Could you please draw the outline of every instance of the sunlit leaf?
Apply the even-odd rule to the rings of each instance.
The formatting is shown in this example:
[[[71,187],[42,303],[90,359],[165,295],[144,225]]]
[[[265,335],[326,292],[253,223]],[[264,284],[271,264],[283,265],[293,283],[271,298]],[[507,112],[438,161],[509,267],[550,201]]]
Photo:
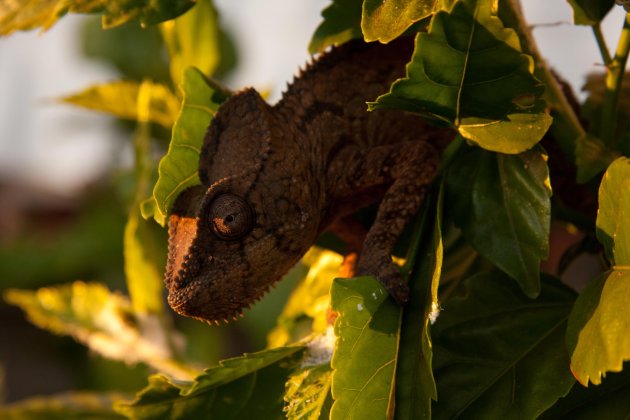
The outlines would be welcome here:
[[[442,0],[395,0],[391,1],[373,0],[365,0],[363,5],[361,26],[366,42],[378,41],[387,43],[399,36],[414,23],[429,16],[442,7]]]
[[[575,25],[594,25],[600,22],[608,13],[616,2],[613,0],[567,0],[573,9],[573,17]]]
[[[33,291],[10,289],[3,295],[6,301],[23,309],[32,323],[59,335],[68,335],[105,357],[130,363],[143,362],[159,370],[178,377],[190,377],[192,370],[171,360],[171,356],[166,337],[160,335],[161,329],[157,318],[148,316],[142,319],[137,319],[132,310],[129,300],[120,294],[110,292],[103,284],[77,282],[67,285],[43,288]],[[142,327],[146,335],[141,334],[140,323]],[[149,326],[154,323],[154,329]]]
[[[596,385],[600,384],[603,376],[608,372],[621,372],[624,360],[630,360],[630,308],[628,304],[628,296],[630,296],[630,271],[625,269],[608,271],[590,283],[580,294],[570,318],[567,333],[567,344],[571,353],[571,369],[576,378],[582,385],[587,386],[589,381]]]
[[[162,23],[160,27],[169,53],[171,74],[172,80],[178,85],[184,70],[192,65],[206,75],[211,75],[218,66],[220,59],[220,36],[217,11],[210,0],[200,0],[189,12],[175,19]]]
[[[555,279],[545,277],[540,295],[535,301],[525,297],[517,287],[498,271],[475,276],[466,281],[466,294],[443,303],[444,308],[432,329],[434,352],[434,370],[439,397],[433,408],[433,419],[466,418],[509,419],[535,418],[570,391],[574,381],[568,368],[568,354],[562,350],[566,321],[576,295]]]
[[[505,153],[518,153],[530,148],[540,140],[551,124],[551,118],[544,110],[544,103],[540,98],[545,87],[533,76],[533,59],[522,53],[518,35],[514,30],[505,28],[496,14],[495,0],[464,0],[456,3],[450,12],[440,11],[433,16],[428,32],[418,34],[412,60],[407,69],[407,77],[394,83],[390,92],[379,97],[376,102],[370,104],[370,109],[385,108],[400,108],[450,123],[466,138],[489,150]]]
[[[331,418],[342,419],[351,419],[384,418],[393,416],[394,378],[396,369],[401,309],[394,301],[380,283],[372,276],[347,279],[335,279],[331,292],[331,306],[339,315],[335,322],[336,347],[332,360],[333,375],[332,384],[332,393],[334,401],[331,412]]]
[[[0,406],[0,418],[7,420],[50,420],[117,419],[124,419],[124,417],[116,413],[112,408],[114,401],[124,398],[122,394],[112,393],[73,392],[43,397],[33,397],[4,406]]]
[[[579,296],[571,316],[567,333],[567,343],[571,354],[571,368],[578,381],[586,386],[589,381],[596,385],[600,383],[602,375],[609,371],[618,372],[622,369],[623,362],[630,359],[630,307],[627,300],[630,295],[630,228],[627,223],[630,213],[630,159],[624,157],[616,160],[611,164],[603,177],[599,192],[599,210],[597,220],[597,237],[603,245],[607,256],[613,264],[611,269],[590,283]]]
[[[86,108],[111,114],[124,119],[138,120],[138,99],[141,83],[126,81],[119,81],[92,86],[81,92],[62,98],[62,101]],[[150,107],[149,120],[170,129],[176,119],[180,106],[180,101],[174,93],[166,86],[145,81],[143,89],[147,89],[150,96]]]
[[[138,17],[143,25],[154,24],[173,18],[183,13],[195,4],[193,0],[141,0],[137,1],[131,0],[116,0],[112,1],[98,0],[26,0],[28,1],[4,2],[0,8],[0,35],[5,35],[17,30],[27,30],[39,27],[45,30],[55,24],[58,19],[68,13],[101,13],[104,27],[117,26],[134,19]]]
[[[608,258],[616,265],[630,266],[630,227],[627,222],[630,218],[630,159],[623,157],[614,161],[607,170],[602,180],[599,191],[599,210],[596,224],[597,228],[596,232],[598,240],[603,244]]]
[[[443,253],[443,248],[441,228],[442,194],[440,193],[436,210],[432,208],[429,213],[435,211],[436,217],[426,216],[425,223],[426,238],[417,255],[418,266],[414,270],[410,280],[411,292],[409,301],[404,308],[401,326],[398,360],[396,375],[396,419],[410,419],[431,418],[431,400],[437,400],[437,392],[432,370],[432,347],[430,325],[436,319],[439,312],[438,295],[438,286],[440,282]]]
[[[291,375],[286,385],[285,402],[286,402],[285,409],[287,419],[294,420],[309,420],[328,419],[330,410],[332,403],[330,392],[331,378],[332,371],[329,362],[321,365],[309,366],[299,370]]]
[[[150,124],[148,122],[151,116],[151,84],[143,82],[139,91],[138,100],[138,110],[139,122],[134,136],[135,182],[135,191],[124,234],[124,245],[125,271],[127,286],[135,313],[162,316],[164,307],[163,290],[163,273],[166,262],[166,239],[164,231],[160,231],[157,225],[142,218],[140,212],[140,203],[150,192],[155,173],[155,167],[152,155]]]
[[[195,68],[188,68],[184,73],[181,89],[184,98],[179,116],[174,126],[171,142],[167,153],[160,162],[158,171],[159,177],[153,191],[153,196],[142,204],[142,215],[146,218],[153,216],[156,221],[163,226],[171,207],[179,193],[190,187],[200,183],[198,172],[200,150],[206,130],[221,102],[225,99],[224,92],[219,92],[211,87],[207,79]]]
[[[308,268],[308,272],[304,278],[293,291],[282,312],[278,319],[278,325],[268,336],[269,347],[275,347],[285,345],[292,341],[295,341],[312,332],[320,333],[325,331],[328,326],[327,314],[330,303],[329,291],[334,278],[339,276],[339,271],[344,257],[334,252],[314,247],[301,259],[301,264]],[[308,321],[306,326],[303,321]]]
[[[270,349],[222,361],[219,366],[207,369],[192,382],[173,381],[162,375],[151,376],[147,387],[138,393],[134,402],[116,404],[116,411],[133,419],[207,418],[210,412],[216,419],[248,419],[255,418],[266,419],[283,418],[283,403],[284,385],[291,371],[299,364],[303,347],[293,346]]]
[[[620,373],[608,374],[601,385],[588,387],[574,385],[568,395],[562,398],[548,410],[543,413],[538,419],[543,420],[569,419],[574,420],[613,419],[626,419],[630,411],[630,377],[630,365],[626,364],[624,371]]]
[[[507,155],[485,151],[478,148],[467,147],[452,163],[446,176],[447,196],[445,207],[466,237],[479,253],[515,279],[528,296],[535,297],[539,291],[539,264],[547,257],[551,211],[549,178],[545,155],[536,149],[517,155]]]
[[[322,11],[323,22],[318,27],[313,35],[308,48],[310,53],[322,52],[327,47],[333,45],[338,45],[350,40],[363,37],[361,29],[361,13],[363,0],[333,0],[331,4]]]

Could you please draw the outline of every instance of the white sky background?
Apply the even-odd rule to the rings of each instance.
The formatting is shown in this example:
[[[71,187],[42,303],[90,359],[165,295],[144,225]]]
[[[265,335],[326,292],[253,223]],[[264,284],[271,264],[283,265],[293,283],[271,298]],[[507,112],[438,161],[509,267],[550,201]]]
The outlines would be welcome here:
[[[0,39],[0,178],[11,178],[23,183],[38,184],[60,193],[71,193],[99,175],[118,154],[115,148],[122,144],[114,140],[119,136],[106,116],[51,102],[50,99],[79,91],[89,85],[112,80],[116,77],[112,70],[102,64],[81,57],[78,36],[83,17],[66,16],[46,33],[33,32],[17,33]],[[225,25],[235,36],[240,55],[240,67],[227,82],[234,89],[252,85],[261,90],[271,90],[274,101],[297,71],[308,59],[306,48],[313,32],[321,20],[319,12],[329,2],[324,0],[231,0],[215,0]],[[556,70],[571,83],[576,91],[582,86],[585,74],[602,69],[600,56],[589,27],[570,26],[572,20],[571,9],[566,1],[522,0],[526,16],[531,25],[562,22],[557,26],[535,28],[534,33],[542,53]],[[615,7],[602,26],[610,48],[614,52],[624,15],[621,7]]]

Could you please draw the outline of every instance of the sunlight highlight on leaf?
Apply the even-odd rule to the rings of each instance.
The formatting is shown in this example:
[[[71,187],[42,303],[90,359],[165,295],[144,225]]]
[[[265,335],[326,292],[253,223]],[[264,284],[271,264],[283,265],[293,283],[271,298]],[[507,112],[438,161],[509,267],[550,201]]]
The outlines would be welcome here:
[[[384,43],[388,43],[400,35],[414,23],[429,16],[442,7],[442,0],[394,0],[390,1],[376,0],[365,0],[363,3],[363,9],[361,27],[364,35],[364,39],[368,42],[377,41]]]
[[[61,101],[97,111],[104,112],[122,118],[132,120],[138,120],[138,98],[141,85],[150,90],[149,117],[148,121],[156,123],[170,129],[176,119],[180,106],[180,101],[174,93],[165,85],[145,81],[141,83],[129,81],[116,81],[92,86],[81,92],[61,98]]]
[[[161,332],[160,322],[157,318],[149,316],[141,320],[134,315],[129,300],[121,294],[110,292],[104,285],[97,283],[86,283],[78,281],[68,285],[42,288],[34,292],[30,291],[11,289],[4,293],[4,299],[9,303],[18,306],[25,311],[30,321],[39,327],[60,335],[68,335],[105,357],[130,363],[145,363],[178,378],[188,378],[194,370],[172,360],[166,337]],[[146,333],[142,335],[139,326],[142,321]]]

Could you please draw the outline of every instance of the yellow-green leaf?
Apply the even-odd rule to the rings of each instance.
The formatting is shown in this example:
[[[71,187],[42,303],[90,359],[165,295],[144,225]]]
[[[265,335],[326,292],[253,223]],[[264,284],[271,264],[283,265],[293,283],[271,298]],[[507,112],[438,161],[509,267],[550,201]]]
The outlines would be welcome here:
[[[139,318],[133,313],[129,299],[118,293],[112,293],[104,285],[97,283],[86,283],[78,281],[71,284],[44,288],[33,291],[11,289],[4,293],[4,299],[9,303],[18,306],[25,311],[30,321],[40,327],[60,335],[68,335],[105,357],[130,363],[144,362],[162,371],[180,378],[190,377],[194,370],[173,361],[158,318],[150,316]]]
[[[159,26],[169,53],[171,76],[174,83],[179,84],[184,70],[192,65],[208,76],[212,74],[219,64],[220,56],[220,36],[217,11],[210,0],[200,0],[189,12],[175,19],[164,22]]]
[[[123,394],[111,393],[71,392],[49,396],[34,397],[9,404],[5,406],[0,406],[0,418],[7,420],[73,420],[96,419],[102,420],[117,419],[121,420],[125,418],[113,411],[113,403],[125,397]]]
[[[180,101],[174,93],[167,86],[146,81],[141,83],[129,81],[116,81],[92,86],[81,92],[61,98],[63,102],[106,113],[125,119],[138,120],[138,99],[141,86],[149,96],[149,121],[159,124],[167,128],[171,128],[177,116],[180,106]]]
[[[341,44],[352,39],[362,38],[361,25],[361,16],[362,0],[333,0],[331,4],[322,11],[323,22],[318,27],[313,35],[309,45],[309,52],[313,54],[318,52],[322,52],[328,46]]]
[[[313,332],[322,334],[328,326],[328,310],[330,303],[330,297],[329,292],[333,279],[339,275],[339,270],[343,261],[343,256],[328,250],[312,247],[302,259],[301,264],[308,267],[308,273],[295,289],[291,295],[278,319],[278,325],[271,332],[268,337],[269,347],[281,346],[300,339],[306,334]]]
[[[318,365],[305,367],[293,373],[289,378],[286,385],[285,400],[285,411],[288,420],[309,420],[328,419],[332,401],[330,393],[331,379],[332,370],[329,363]]]
[[[175,17],[183,13],[194,5],[194,0],[141,0],[137,1],[129,0],[26,0],[24,1],[3,1],[0,7],[0,35],[6,35],[17,30],[28,30],[39,27],[45,30],[54,25],[58,19],[68,13],[101,13],[104,28],[121,25],[138,17],[143,25],[155,24]]]
[[[167,216],[178,194],[190,187],[200,183],[198,173],[199,157],[205,134],[209,124],[220,104],[225,98],[225,92],[214,88],[199,70],[191,67],[185,70],[181,86],[183,101],[180,113],[174,125],[171,140],[167,154],[161,159],[158,170],[158,180],[153,190],[153,196],[142,203],[142,215],[146,218],[153,217],[160,225],[165,226]]]
[[[389,1],[377,0],[364,0],[363,5],[361,27],[364,35],[364,39],[368,42],[377,41],[387,43],[396,38],[400,35],[414,23],[429,16],[442,7],[442,0],[393,0]]]

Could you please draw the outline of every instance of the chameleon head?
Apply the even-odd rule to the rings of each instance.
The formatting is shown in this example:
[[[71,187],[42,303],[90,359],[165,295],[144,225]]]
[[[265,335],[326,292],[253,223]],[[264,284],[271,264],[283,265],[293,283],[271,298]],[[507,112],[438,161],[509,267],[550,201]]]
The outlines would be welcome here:
[[[200,177],[203,184],[184,191],[176,200],[169,219],[169,248],[165,282],[169,292],[168,300],[171,307],[180,314],[215,323],[232,319],[263,296],[299,259],[317,233],[318,219],[308,212],[309,205],[300,204],[300,199],[292,200],[282,198],[288,193],[279,178],[285,178],[282,166],[287,159],[276,159],[270,151],[272,131],[268,106],[255,92],[245,91],[234,96],[223,105],[215,117],[204,140],[200,162]],[[277,188],[281,189],[279,198]]]

